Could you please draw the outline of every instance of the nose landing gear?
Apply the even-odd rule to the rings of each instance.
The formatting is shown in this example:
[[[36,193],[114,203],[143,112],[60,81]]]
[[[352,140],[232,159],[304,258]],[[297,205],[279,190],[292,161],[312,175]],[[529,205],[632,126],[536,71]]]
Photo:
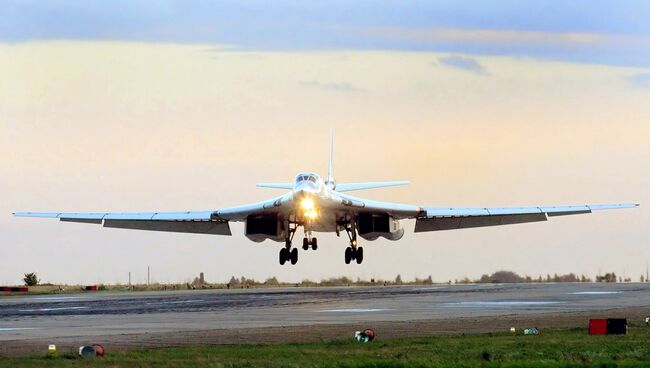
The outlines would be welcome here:
[[[316,238],[312,238],[311,245],[312,250],[316,250],[318,247],[317,239]]]
[[[303,244],[302,248],[306,251],[307,250],[311,247],[312,250],[316,250],[318,247],[317,238],[313,237],[310,228],[307,227],[307,225],[303,225],[305,226],[305,236],[303,240]]]
[[[303,250],[307,250],[311,247],[312,250],[316,250],[318,247],[317,239],[312,237],[310,241],[306,236],[303,240],[303,244],[302,246]]]

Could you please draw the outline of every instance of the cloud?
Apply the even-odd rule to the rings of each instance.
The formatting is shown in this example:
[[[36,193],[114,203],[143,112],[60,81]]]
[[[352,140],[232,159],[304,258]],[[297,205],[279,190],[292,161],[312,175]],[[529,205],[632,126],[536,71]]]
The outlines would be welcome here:
[[[546,30],[535,30],[517,29],[517,23],[510,25],[506,24],[499,25],[513,28],[438,27],[429,25],[419,26],[362,27],[356,26],[348,27],[344,26],[338,27],[337,31],[351,35],[355,38],[366,39],[366,44],[377,44],[391,48],[425,51],[455,52],[476,55],[501,55],[524,56],[584,63],[646,67],[650,65],[650,33],[629,33],[613,32],[609,29],[581,30],[562,31],[554,29]]]
[[[300,85],[306,88],[311,88],[325,90],[336,91],[349,92],[360,91],[362,90],[346,82],[338,82],[340,83],[332,82],[322,82],[314,80],[308,81],[301,81]]]
[[[636,87],[646,88],[650,88],[650,73],[639,73],[630,76],[626,78],[628,82],[632,85]]]
[[[452,55],[444,57],[439,57],[438,60],[440,63],[451,67],[468,71],[483,75],[489,74],[481,64],[475,59],[461,56],[457,55]]]
[[[362,31],[369,35],[385,38],[424,43],[447,42],[500,44],[529,44],[561,46],[592,45],[608,44],[612,45],[616,44],[637,45],[650,43],[650,37],[583,32],[560,32],[513,30],[485,29],[459,28],[417,28],[395,27],[378,27],[376,28],[368,28]]]
[[[282,0],[271,3],[263,1],[221,1],[217,2],[172,0],[154,4],[146,0],[116,0],[109,3],[72,0],[55,0],[50,2],[3,0],[0,27],[0,42],[20,42],[46,40],[91,40],[210,45],[215,44],[234,45],[242,50],[254,51],[337,50],[392,50],[431,51],[480,55],[507,55],[537,57],[575,62],[645,67],[650,67],[650,23],[647,16],[650,12],[650,2],[605,0],[595,6],[588,0],[570,2],[554,1],[552,6],[543,1],[527,2],[508,0],[474,2],[470,8],[461,2],[447,1],[418,1],[405,3],[398,0],[386,0],[382,2],[357,1],[301,2]]]

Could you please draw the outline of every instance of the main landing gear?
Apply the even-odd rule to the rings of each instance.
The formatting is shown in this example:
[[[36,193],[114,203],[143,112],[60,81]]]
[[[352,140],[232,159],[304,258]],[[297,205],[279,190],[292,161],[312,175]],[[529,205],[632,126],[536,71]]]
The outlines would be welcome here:
[[[280,265],[284,265],[288,260],[293,265],[297,264],[298,258],[298,249],[296,248],[291,249],[287,247],[281,249],[279,255],[279,259]]]
[[[356,264],[361,264],[363,260],[363,247],[357,247],[357,235],[355,226],[354,222],[345,225],[345,229],[347,234],[350,241],[350,246],[346,248],[345,253],[345,263],[350,264],[352,260],[356,260]]]
[[[280,265],[284,265],[288,260],[293,265],[297,264],[298,258],[298,248],[292,248],[292,241],[294,236],[297,229],[297,225],[291,226],[287,222],[288,233],[287,231],[287,236],[285,240],[285,247],[280,250],[279,255],[279,261]]]

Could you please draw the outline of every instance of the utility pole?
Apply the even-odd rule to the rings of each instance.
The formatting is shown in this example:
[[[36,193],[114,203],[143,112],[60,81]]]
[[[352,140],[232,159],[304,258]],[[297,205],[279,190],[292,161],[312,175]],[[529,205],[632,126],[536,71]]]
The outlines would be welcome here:
[[[646,282],[650,282],[648,279],[649,274],[648,269],[648,263],[646,263]]]
[[[131,286],[131,273],[129,270],[128,275],[128,285],[130,289]]]
[[[148,266],[147,269],[147,285],[150,285],[150,266]]]

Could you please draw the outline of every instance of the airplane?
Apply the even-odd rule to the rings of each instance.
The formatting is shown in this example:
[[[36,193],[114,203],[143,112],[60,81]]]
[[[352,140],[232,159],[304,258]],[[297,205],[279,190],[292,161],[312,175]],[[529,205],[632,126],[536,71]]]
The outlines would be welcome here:
[[[174,212],[90,213],[42,212],[14,212],[13,216],[22,217],[57,218],[61,221],[104,225],[102,227],[201,234],[232,235],[229,222],[245,222],[245,236],[256,243],[268,240],[285,243],[279,253],[279,265],[287,263],[294,265],[298,262],[298,249],[292,246],[295,234],[299,227],[303,227],[304,235],[302,246],[303,250],[315,250],[319,247],[315,232],[335,232],[338,237],[344,231],[350,243],[344,253],[345,264],[349,264],[353,261],[360,265],[363,260],[363,247],[358,244],[358,236],[369,242],[381,237],[393,241],[400,240],[405,233],[401,221],[405,219],[415,219],[414,233],[546,221],[551,217],[589,213],[593,211],[639,207],[639,203],[558,206],[462,208],[454,207],[430,207],[369,200],[347,194],[352,191],[407,185],[408,181],[337,183],[333,175],[333,135],[330,135],[328,172],[325,179],[313,172],[304,172],[297,175],[292,183],[258,183],[258,187],[290,190],[286,194],[261,202],[213,210]]]

